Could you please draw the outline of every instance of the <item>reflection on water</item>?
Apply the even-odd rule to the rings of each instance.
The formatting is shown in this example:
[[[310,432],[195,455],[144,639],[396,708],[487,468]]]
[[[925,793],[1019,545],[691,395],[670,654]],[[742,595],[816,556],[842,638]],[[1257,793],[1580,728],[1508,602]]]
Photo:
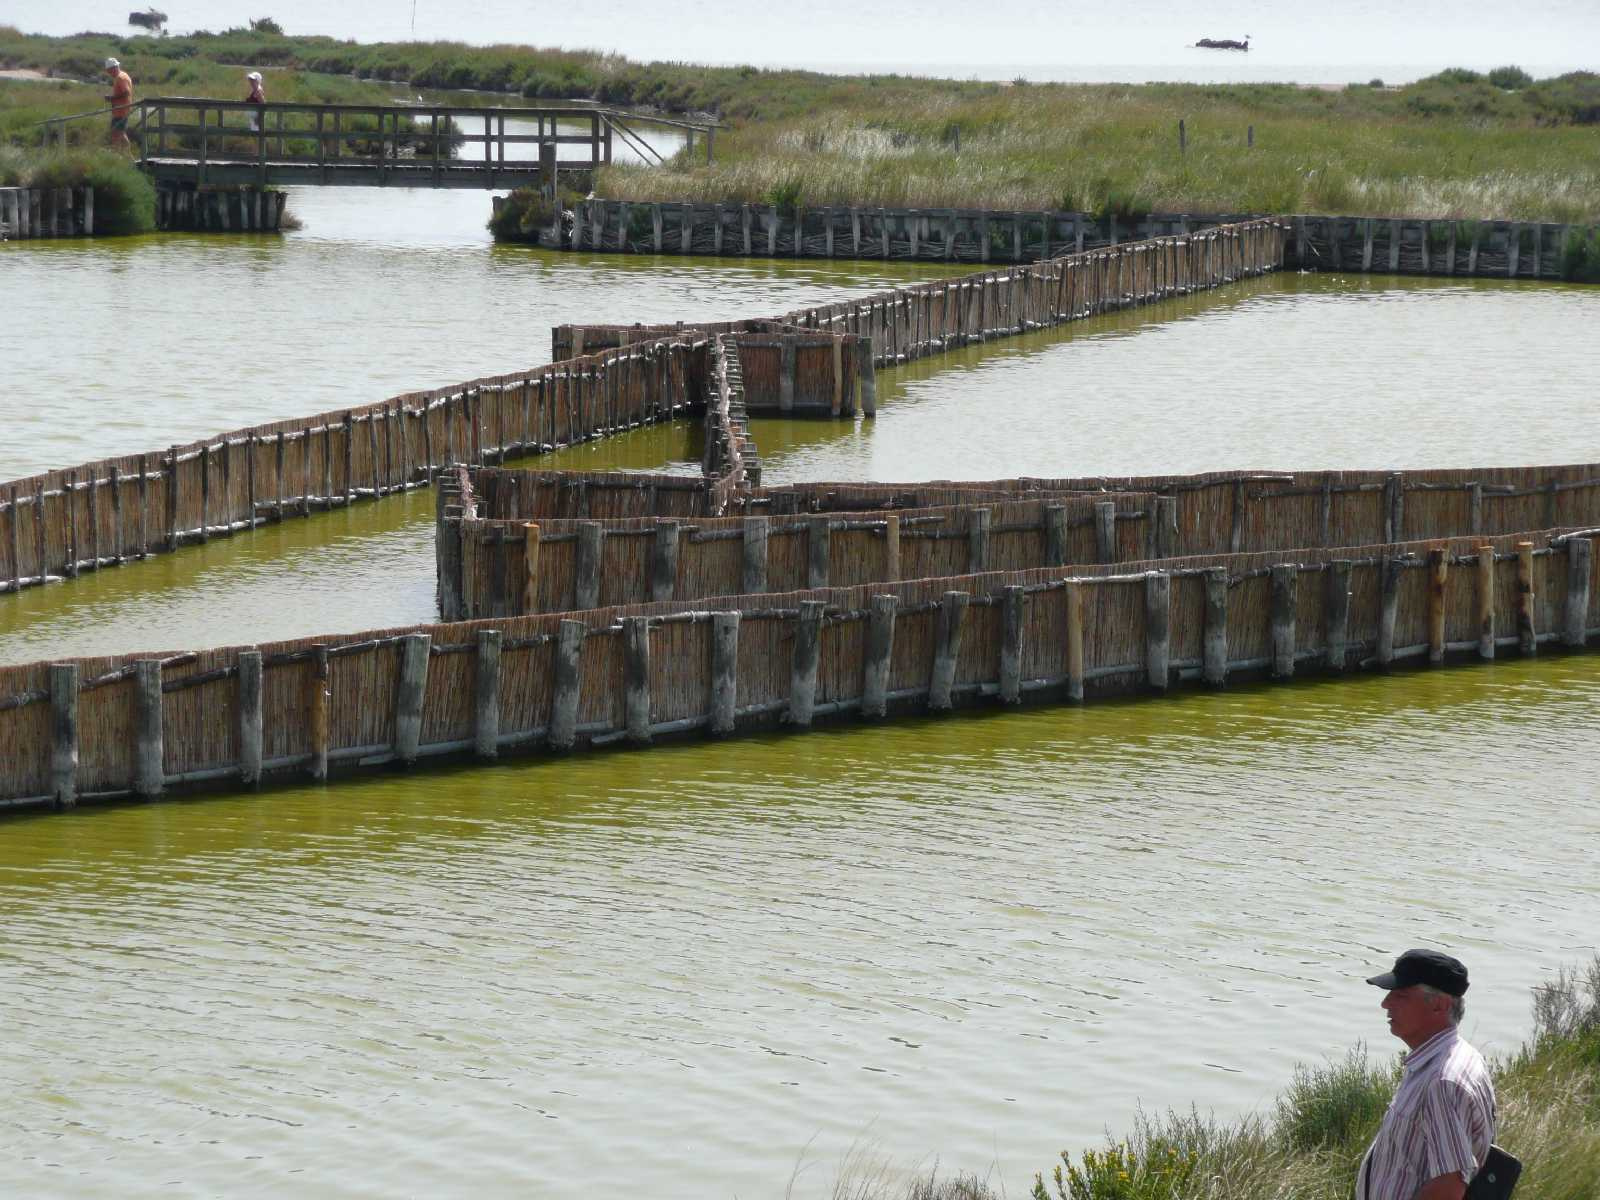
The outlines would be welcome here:
[[[1600,733],[1600,660],[1589,656],[974,718],[385,777],[340,786],[9,820],[0,831],[0,904],[9,915],[0,986],[10,1053],[0,1059],[8,1141],[23,1150],[0,1160],[0,1189],[16,1194],[127,1195],[129,1180],[164,1181],[184,1194],[385,1196],[403,1193],[580,1196],[622,1187],[664,1197],[777,1196],[802,1160],[795,1196],[825,1196],[838,1159],[858,1140],[897,1162],[980,1172],[1018,1196],[1062,1146],[1090,1144],[1146,1107],[1199,1103],[1228,1115],[1265,1102],[1298,1060],[1318,1060],[1364,1038],[1389,1053],[1374,993],[1360,980],[1406,945],[1447,943],[1475,973],[1469,1035],[1502,1052],[1527,1030],[1527,987],[1593,950],[1600,854],[1588,759]]]

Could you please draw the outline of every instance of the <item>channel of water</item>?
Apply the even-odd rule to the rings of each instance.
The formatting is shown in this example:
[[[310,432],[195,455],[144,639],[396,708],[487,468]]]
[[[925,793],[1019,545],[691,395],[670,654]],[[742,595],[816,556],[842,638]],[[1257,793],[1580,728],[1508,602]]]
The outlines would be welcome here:
[[[1386,1038],[1366,974],[1410,943],[1452,946],[1475,972],[1468,1032],[1488,1049],[1509,1050],[1527,1029],[1527,987],[1594,952],[1600,857],[1591,757],[1600,739],[1600,660],[1586,656],[872,728],[457,770],[0,822],[0,991],[11,1051],[0,1059],[0,1191],[114,1196],[166,1184],[185,1194],[393,1195],[397,1192],[575,1196],[624,1185],[671,1197],[823,1194],[847,1156],[974,1171],[1018,1195],[1058,1151],[1128,1127],[1138,1104],[1243,1112],[1267,1103],[1293,1066]],[[1285,276],[886,373],[875,424],[756,423],[768,479],[916,477],[1593,460],[1596,291],[1573,288]],[[280,240],[227,237],[0,247],[0,277],[20,336],[7,360],[9,406],[0,477],[545,360],[555,322],[757,315],[935,272],[924,268],[548,255],[487,245],[482,196],[297,195],[308,229]],[[0,659],[210,644],[428,620],[432,614],[431,497],[421,494],[323,515],[0,600]],[[545,465],[647,467],[697,458],[692,429],[681,424],[546,458]],[[117,324],[118,298],[153,297]]]

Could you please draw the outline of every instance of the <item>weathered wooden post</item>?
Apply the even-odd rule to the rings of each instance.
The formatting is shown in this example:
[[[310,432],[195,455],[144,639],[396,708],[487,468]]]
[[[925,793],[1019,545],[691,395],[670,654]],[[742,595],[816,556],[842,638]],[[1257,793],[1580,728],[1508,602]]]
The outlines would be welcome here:
[[[264,689],[263,658],[260,650],[241,650],[237,657],[238,714],[240,754],[240,778],[242,783],[253,786],[260,782],[263,768],[263,693]]]
[[[1535,597],[1533,579],[1533,542],[1524,541],[1517,543],[1516,589],[1518,598],[1517,619],[1519,650],[1523,655],[1531,656],[1537,654],[1537,636],[1535,618]]]
[[[1341,672],[1345,669],[1348,646],[1351,559],[1335,559],[1328,564],[1326,570],[1325,614],[1325,665],[1329,671]]]
[[[1203,654],[1202,677],[1205,683],[1214,687],[1225,686],[1228,670],[1227,621],[1228,615],[1228,576],[1226,567],[1211,567],[1205,571],[1205,603],[1203,633]]]
[[[1568,556],[1568,573],[1565,618],[1564,643],[1570,648],[1583,648],[1587,640],[1587,622],[1591,591],[1592,563],[1592,539],[1585,537],[1571,537],[1565,540]]]
[[[900,520],[898,514],[890,514],[885,517],[885,561],[884,580],[889,582],[898,581],[901,577],[900,540]]]
[[[626,617],[623,622],[624,649],[625,721],[627,739],[636,746],[650,743],[651,704],[649,619],[642,616]]]
[[[825,514],[812,514],[807,521],[808,537],[807,588],[828,588],[831,574],[831,518]]]
[[[476,756],[482,760],[494,760],[498,755],[500,721],[501,631],[494,629],[482,629],[477,632],[476,645],[474,690],[475,708],[474,736]]]
[[[1496,653],[1495,624],[1496,565],[1494,547],[1490,544],[1482,544],[1477,549],[1477,584],[1475,592],[1475,622],[1478,632],[1478,656],[1483,659],[1493,659]]]
[[[867,418],[875,418],[876,408],[875,344],[871,337],[863,337],[856,345],[858,380],[858,403],[863,416]]]
[[[826,604],[821,601],[802,601],[797,622],[792,661],[788,722],[800,728],[809,728],[813,719],[820,652],[821,631]]]
[[[575,566],[574,608],[579,610],[599,607],[601,589],[602,560],[606,533],[605,527],[598,521],[586,521],[579,524]]]
[[[1067,512],[1066,505],[1059,503],[1051,503],[1043,506],[1045,538],[1045,565],[1055,567],[1063,566],[1066,562],[1068,550]]]
[[[526,615],[540,612],[538,600],[538,586],[541,539],[541,530],[539,524],[530,522],[523,525],[523,551],[524,567],[518,614]]]
[[[77,780],[79,760],[78,722],[79,704],[79,666],[75,663],[54,663],[49,666],[49,685],[52,737],[52,783],[53,807],[58,811],[75,808],[77,799]]]
[[[1021,699],[1022,665],[1024,646],[1025,614],[1025,590],[1021,585],[1005,586],[1002,595],[1002,634],[999,665],[999,697],[1002,703],[1013,705],[1019,704]]]
[[[733,734],[736,724],[739,634],[741,618],[739,611],[713,613],[712,618],[712,657],[710,711],[710,731],[713,735],[724,736]]]
[[[970,594],[960,591],[946,591],[941,599],[938,611],[936,640],[930,678],[929,707],[931,711],[940,712],[951,710],[953,704],[953,690],[959,658],[963,622],[970,600]]]
[[[570,750],[575,743],[580,694],[580,657],[586,629],[581,621],[564,620],[559,623],[556,645],[553,656],[554,686],[548,738],[550,747],[555,750]]]
[[[1145,638],[1147,682],[1152,689],[1165,692],[1169,686],[1171,594],[1171,580],[1168,572],[1152,571],[1145,574]]]
[[[1377,664],[1386,670],[1392,664],[1394,655],[1394,644],[1398,607],[1400,581],[1405,564],[1403,558],[1389,557],[1382,560],[1380,567],[1380,606],[1378,635],[1375,656]]]
[[[742,588],[745,593],[753,594],[767,592],[768,566],[768,545],[770,520],[766,517],[749,517],[742,522]]]
[[[681,531],[678,521],[658,519],[655,524],[652,542],[650,566],[650,600],[655,601],[672,600],[676,594]]]
[[[1094,508],[1097,560],[1100,564],[1117,562],[1116,515],[1115,501],[1096,501]]]
[[[1176,556],[1178,543],[1177,497],[1164,495],[1155,497],[1155,557],[1164,559]]]
[[[1443,662],[1445,653],[1445,595],[1448,572],[1448,554],[1444,547],[1433,547],[1428,552],[1428,605],[1427,616],[1428,660],[1430,664],[1437,665]]]
[[[419,756],[426,684],[431,652],[431,636],[426,634],[411,634],[400,637],[400,656],[394,727],[394,755],[405,765],[412,765]]]
[[[1082,584],[1075,580],[1067,580],[1064,585],[1064,594],[1066,625],[1066,643],[1065,650],[1068,699],[1074,702],[1082,702],[1084,698],[1085,676],[1084,630]]]
[[[886,714],[888,685],[891,667],[898,596],[880,593],[872,597],[870,603],[864,664],[861,712],[864,717],[881,718]]]
[[[992,514],[989,508],[972,508],[968,512],[968,573],[978,573],[988,570],[989,554],[989,536]]]
[[[308,704],[310,743],[309,772],[313,780],[323,781],[327,778],[330,740],[329,725],[330,659],[327,645],[318,644],[311,647],[311,665]]]
[[[1297,567],[1293,564],[1276,564],[1271,569],[1271,632],[1273,655],[1272,675],[1276,678],[1291,678],[1295,669],[1297,583]]]
[[[135,663],[134,690],[135,719],[134,726],[136,739],[134,793],[145,800],[160,796],[164,788],[162,685],[163,668],[160,659],[142,659]]]

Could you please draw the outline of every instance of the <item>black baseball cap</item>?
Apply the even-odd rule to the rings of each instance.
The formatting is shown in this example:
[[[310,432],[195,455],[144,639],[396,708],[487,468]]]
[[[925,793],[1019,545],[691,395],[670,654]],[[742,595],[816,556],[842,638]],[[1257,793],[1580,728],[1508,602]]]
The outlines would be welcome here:
[[[1458,960],[1441,952],[1425,949],[1410,949],[1396,959],[1392,970],[1369,978],[1366,982],[1386,990],[1394,990],[1420,984],[1429,986],[1448,995],[1460,997],[1469,987],[1467,968]]]

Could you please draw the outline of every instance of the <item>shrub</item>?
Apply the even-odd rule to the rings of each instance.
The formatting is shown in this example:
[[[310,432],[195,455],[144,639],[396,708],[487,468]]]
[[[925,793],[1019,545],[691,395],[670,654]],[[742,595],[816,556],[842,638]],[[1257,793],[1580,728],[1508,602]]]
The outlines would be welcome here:
[[[1169,1200],[1180,1195],[1199,1161],[1195,1152],[1157,1135],[1134,1148],[1127,1143],[1113,1144],[1102,1150],[1087,1150],[1082,1153],[1081,1164],[1075,1164],[1069,1152],[1062,1152],[1061,1161],[1053,1170],[1056,1200]],[[1033,1200],[1052,1200],[1042,1178],[1037,1176],[1032,1193]]]
[[[1341,1060],[1319,1067],[1296,1066],[1288,1088],[1277,1104],[1277,1126],[1295,1150],[1340,1149],[1363,1143],[1377,1125],[1392,1096],[1397,1082],[1394,1069],[1371,1066],[1363,1046],[1356,1046]]]
[[[150,232],[155,228],[155,189],[149,179],[124,155],[108,149],[50,154],[34,159],[25,182],[37,187],[73,187],[87,184],[95,190],[95,233],[112,235]]]
[[[1533,77],[1516,65],[1495,68],[1488,73],[1487,80],[1493,86],[1507,90],[1520,90],[1533,84]]]

